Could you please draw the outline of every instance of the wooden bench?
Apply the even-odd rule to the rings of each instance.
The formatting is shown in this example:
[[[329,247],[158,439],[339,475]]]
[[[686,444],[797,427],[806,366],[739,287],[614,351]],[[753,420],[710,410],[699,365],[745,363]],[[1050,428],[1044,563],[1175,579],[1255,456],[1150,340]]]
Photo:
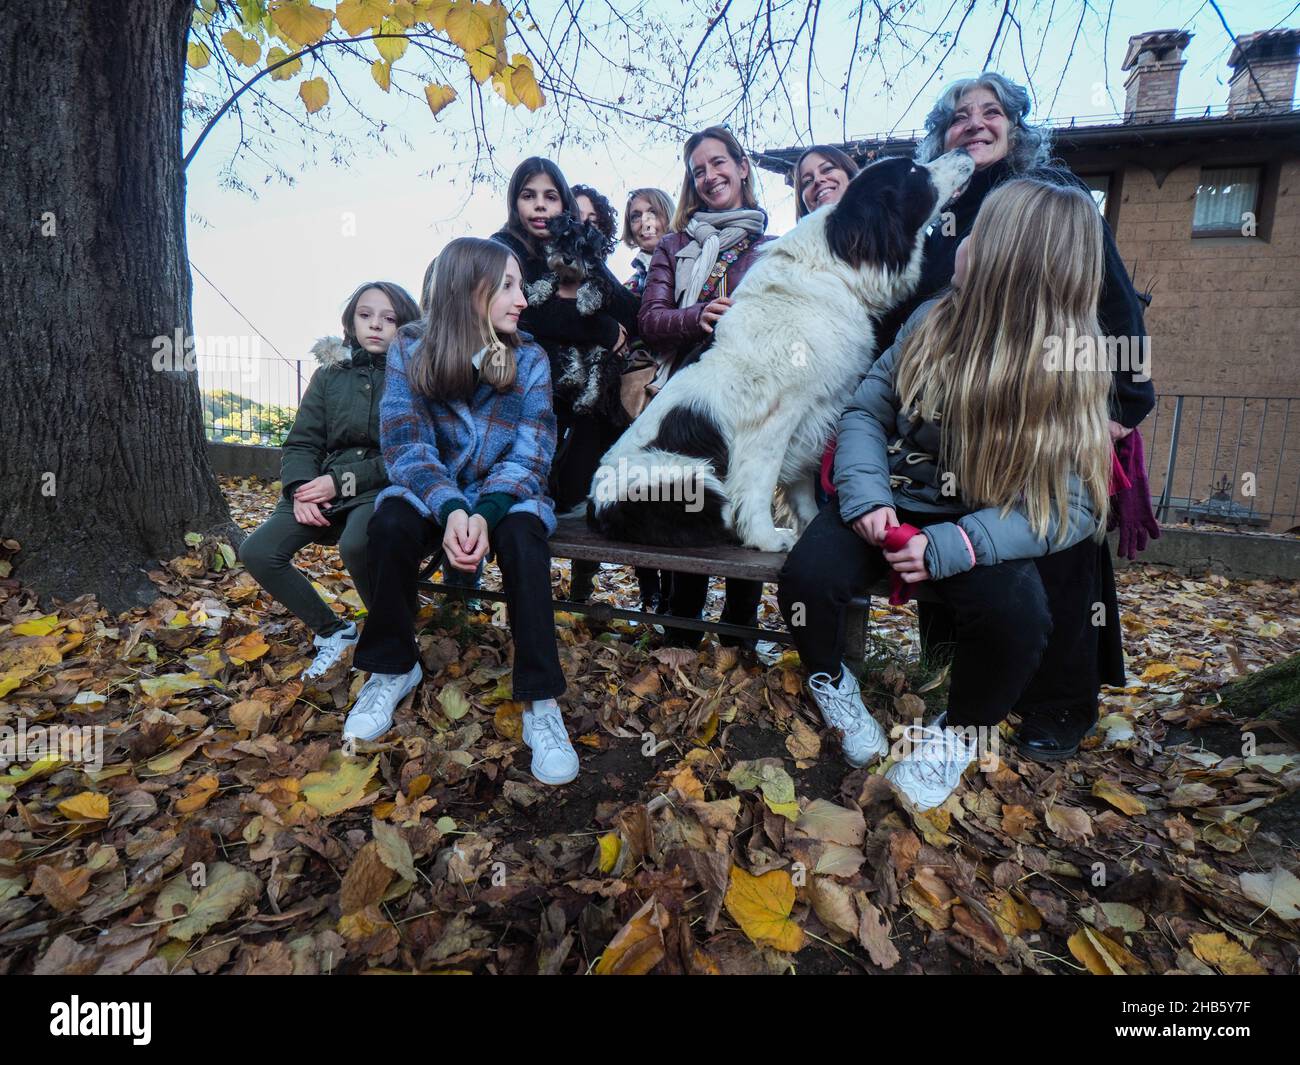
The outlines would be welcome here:
[[[742,547],[714,546],[699,548],[669,548],[608,540],[591,530],[581,517],[561,517],[549,542],[552,557],[736,578],[775,583],[786,558],[786,553],[757,551]],[[603,624],[619,619],[647,625],[667,625],[669,619],[664,615],[626,608],[599,601],[579,602],[555,598],[553,609],[583,614]],[[787,629],[737,625],[721,621],[673,617],[670,624],[677,628],[791,644],[793,639]],[[851,598],[846,611],[846,659],[857,668],[865,658],[867,615],[871,600],[869,596]],[[427,591],[448,594],[461,599],[472,598],[504,603],[504,593],[431,581],[431,577],[444,562],[441,551],[422,569],[420,587]],[[887,599],[888,585],[883,582],[870,590],[872,595]],[[924,586],[916,591],[918,599],[930,599]]]

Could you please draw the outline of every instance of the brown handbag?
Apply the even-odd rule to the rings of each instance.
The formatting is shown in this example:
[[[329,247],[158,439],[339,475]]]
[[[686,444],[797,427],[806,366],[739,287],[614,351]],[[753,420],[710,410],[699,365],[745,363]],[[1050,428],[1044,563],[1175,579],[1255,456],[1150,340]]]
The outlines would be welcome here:
[[[656,361],[648,351],[642,349],[633,352],[630,358],[626,369],[622,372],[620,384],[620,401],[625,413],[631,422],[644,410],[654,395],[649,387],[659,369]]]

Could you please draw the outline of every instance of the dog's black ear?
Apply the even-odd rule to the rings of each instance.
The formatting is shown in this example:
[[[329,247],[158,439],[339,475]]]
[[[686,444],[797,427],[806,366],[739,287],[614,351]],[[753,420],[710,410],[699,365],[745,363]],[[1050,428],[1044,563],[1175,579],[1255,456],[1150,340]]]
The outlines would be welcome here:
[[[855,268],[870,264],[894,272],[903,270],[911,258],[918,231],[928,217],[933,206],[935,194],[926,171],[903,159],[889,159],[864,169],[851,182],[827,221],[826,236],[832,253]]]

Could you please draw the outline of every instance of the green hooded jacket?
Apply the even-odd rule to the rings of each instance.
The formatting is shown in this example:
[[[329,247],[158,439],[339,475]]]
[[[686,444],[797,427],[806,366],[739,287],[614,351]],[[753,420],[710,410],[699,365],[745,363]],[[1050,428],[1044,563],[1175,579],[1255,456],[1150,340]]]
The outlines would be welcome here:
[[[311,348],[320,365],[303,396],[291,430],[282,445],[281,478],[284,498],[291,502],[295,488],[325,473],[333,478],[337,494],[326,513],[330,518],[371,500],[389,483],[379,443],[379,415],[385,377],[385,354],[374,355],[337,337],[324,337]]]

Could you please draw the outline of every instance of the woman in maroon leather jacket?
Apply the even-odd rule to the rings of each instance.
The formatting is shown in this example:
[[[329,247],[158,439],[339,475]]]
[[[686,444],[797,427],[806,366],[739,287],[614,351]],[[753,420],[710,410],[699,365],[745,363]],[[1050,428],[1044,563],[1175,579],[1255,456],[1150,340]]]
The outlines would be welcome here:
[[[673,354],[665,363],[666,376],[699,356],[715,325],[731,305],[730,293],[740,284],[758,245],[772,238],[764,235],[768,216],[757,206],[751,162],[728,129],[711,126],[689,137],[684,149],[685,173],[671,232],[661,240],[649,267],[638,320],[639,333],[649,347]],[[763,583],[728,578],[721,621],[744,625],[755,625]],[[673,573],[668,615],[698,619],[703,613],[709,578],[705,575]],[[668,643],[680,646],[698,646],[700,633],[668,627]],[[723,635],[722,645],[752,645],[753,641]]]

